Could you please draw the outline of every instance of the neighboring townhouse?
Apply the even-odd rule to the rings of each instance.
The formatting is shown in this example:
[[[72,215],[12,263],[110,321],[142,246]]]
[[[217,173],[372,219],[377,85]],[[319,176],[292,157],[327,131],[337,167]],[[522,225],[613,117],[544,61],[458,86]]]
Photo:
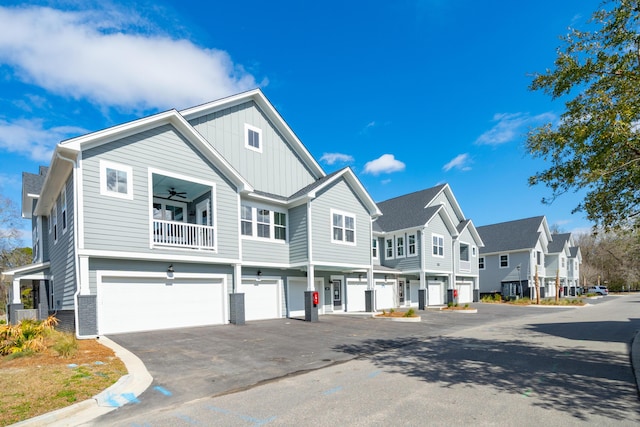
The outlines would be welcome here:
[[[483,241],[471,221],[465,217],[448,183],[377,203],[383,215],[374,222],[373,254],[377,304],[378,308],[401,306],[441,305],[454,300],[463,303],[478,301],[479,293],[478,260],[479,248],[483,247]]]
[[[556,273],[559,279],[561,295],[568,296],[575,296],[579,285],[579,278],[581,259],[580,247],[575,246],[571,233],[564,233],[560,234],[552,234],[552,240],[548,247],[548,255],[546,258],[546,270],[549,275],[546,281],[551,282],[548,287],[555,292],[556,280]]]
[[[480,294],[500,293],[505,297],[528,297],[535,298],[535,276],[538,274],[541,296],[550,295],[551,289],[544,286],[551,286],[547,280],[546,257],[548,253],[548,244],[553,240],[546,219],[543,215],[530,218],[477,227],[477,230],[485,246],[480,249],[479,267],[480,287]]]
[[[55,313],[65,327],[74,329],[79,337],[190,326],[223,324],[240,319],[252,320],[305,315],[305,301],[311,291],[319,291],[319,313],[365,310],[367,292],[373,296],[372,221],[382,214],[349,167],[327,175],[259,89],[180,111],[172,110],[61,142],[56,147],[49,168],[41,168],[38,174],[25,174],[23,189],[23,216],[33,223],[34,264],[4,273],[11,282],[9,312],[11,321],[22,307],[20,288],[32,287],[40,314]]]

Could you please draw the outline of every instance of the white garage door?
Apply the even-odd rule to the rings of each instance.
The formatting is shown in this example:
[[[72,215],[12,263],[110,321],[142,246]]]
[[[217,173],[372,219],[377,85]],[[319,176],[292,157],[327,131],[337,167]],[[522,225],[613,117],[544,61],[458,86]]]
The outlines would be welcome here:
[[[443,305],[444,303],[443,282],[428,282],[428,305]]]
[[[376,282],[375,286],[376,292],[376,310],[380,310],[394,308],[396,307],[395,300],[395,288],[396,290],[395,282],[388,281],[386,282]]]
[[[458,291],[458,303],[469,303],[473,302],[473,292],[472,283],[464,282],[457,283]]]
[[[420,285],[419,281],[411,281],[410,284],[410,298],[411,306],[416,308],[419,304],[419,289]]]
[[[244,293],[245,313],[245,321],[280,318],[282,298],[280,290],[281,285],[279,280],[262,279],[261,281],[243,279],[241,284],[236,292]]]
[[[170,280],[159,278],[127,277],[102,277],[98,285],[98,333],[102,335],[118,333],[221,324],[226,323],[225,309],[226,305],[226,286],[222,278]]]
[[[365,311],[366,307],[365,292],[367,288],[367,281],[355,281],[347,280],[347,311],[352,312]]]

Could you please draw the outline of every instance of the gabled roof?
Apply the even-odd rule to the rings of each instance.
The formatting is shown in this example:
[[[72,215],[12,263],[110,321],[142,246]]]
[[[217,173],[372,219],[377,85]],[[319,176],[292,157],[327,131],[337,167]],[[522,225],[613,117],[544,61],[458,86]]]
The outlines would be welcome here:
[[[437,186],[412,193],[400,196],[378,203],[378,206],[383,214],[374,224],[374,230],[387,232],[424,226],[435,214],[438,210],[439,206],[430,207],[429,205],[445,187],[448,187],[447,183]]]
[[[532,249],[535,247],[542,234],[546,237],[545,241],[550,241],[551,237],[546,224],[546,218],[542,216],[535,217],[517,220],[477,227],[477,230],[485,246],[482,248],[481,253],[488,253],[514,251]]]
[[[274,126],[292,146],[292,147],[317,178],[321,177],[326,174],[322,168],[299,139],[293,131],[260,89],[255,89],[249,91],[187,109],[181,110],[180,113],[186,120],[192,120],[228,108],[250,101],[254,101],[266,115]]]
[[[552,234],[553,241],[549,242],[547,249],[550,254],[563,252],[568,245],[571,237],[571,233],[565,233],[561,234]]]
[[[109,143],[116,140],[167,124],[172,126],[209,160],[232,182],[243,192],[252,192],[253,188],[210,143],[203,138],[186,120],[182,115],[175,110],[167,111],[64,141],[58,144],[54,152],[49,172],[44,182],[42,194],[47,196],[41,197],[37,204],[35,214],[40,215],[46,215],[50,209],[54,200],[54,195],[58,194],[72,167],[70,161],[74,161],[79,153],[85,150]]]
[[[476,228],[471,220],[467,219],[459,223],[457,227],[458,233],[459,235],[462,234],[465,229],[468,229],[470,233],[476,242],[479,247],[484,247],[484,243],[481,238]]]

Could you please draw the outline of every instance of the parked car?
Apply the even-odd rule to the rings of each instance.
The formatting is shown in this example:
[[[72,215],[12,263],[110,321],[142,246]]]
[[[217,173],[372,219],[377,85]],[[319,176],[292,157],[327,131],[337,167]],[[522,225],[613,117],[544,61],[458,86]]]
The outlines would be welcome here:
[[[602,295],[603,296],[608,295],[609,292],[607,287],[605,286],[593,286],[588,288],[588,293],[594,293],[598,295]]]

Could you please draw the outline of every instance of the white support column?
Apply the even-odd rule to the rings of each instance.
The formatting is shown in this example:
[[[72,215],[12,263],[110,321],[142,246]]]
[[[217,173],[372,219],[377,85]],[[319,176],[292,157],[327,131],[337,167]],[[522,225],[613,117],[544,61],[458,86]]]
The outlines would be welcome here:
[[[307,291],[314,291],[315,289],[315,275],[314,268],[313,264],[309,264],[307,270]]]
[[[367,289],[370,290],[374,290],[374,285],[373,268],[369,268],[367,271]]]
[[[86,256],[79,256],[79,271],[80,275],[79,280],[79,295],[91,295],[90,289],[89,280],[89,258]]]
[[[241,283],[242,269],[242,265],[240,264],[235,264],[234,267],[234,273],[232,287],[231,293],[236,293]]]
[[[12,291],[12,304],[21,304],[20,285],[20,279],[18,278],[14,278],[13,282]]]

